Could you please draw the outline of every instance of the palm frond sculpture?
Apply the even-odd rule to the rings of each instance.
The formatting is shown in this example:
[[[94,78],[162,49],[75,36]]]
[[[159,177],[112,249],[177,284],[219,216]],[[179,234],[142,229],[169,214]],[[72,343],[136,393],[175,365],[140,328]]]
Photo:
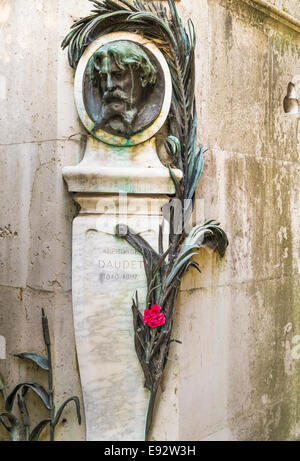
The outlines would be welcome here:
[[[169,219],[170,229],[168,249],[164,252],[162,244],[162,228],[160,229],[158,253],[140,236],[129,229],[124,234],[124,226],[117,226],[115,234],[124,239],[143,255],[147,284],[146,308],[157,304],[165,318],[165,323],[155,328],[145,323],[140,307],[137,292],[132,305],[136,352],[145,375],[145,387],[151,392],[146,425],[146,438],[151,426],[155,400],[162,375],[167,362],[177,295],[182,278],[190,267],[199,268],[193,257],[203,245],[215,249],[223,258],[228,242],[226,235],[216,221],[207,221],[193,228],[187,236],[184,229],[192,214],[196,188],[203,170],[205,149],[201,146],[197,149],[197,118],[195,100],[195,52],[196,38],[193,24],[190,20],[186,29],[182,23],[173,0],[168,0],[168,9],[161,4],[151,3],[144,4],[136,0],[132,2],[125,0],[105,0],[101,1],[89,0],[95,5],[91,15],[76,22],[62,44],[63,48],[68,47],[69,64],[75,69],[83,52],[90,43],[100,36],[111,32],[122,31],[135,32],[154,42],[163,54],[169,66],[172,78],[173,96],[168,121],[168,137],[165,144],[170,160],[169,170],[175,187],[175,199],[180,201],[183,212],[178,223],[172,212]],[[174,166],[183,172],[182,181],[178,180],[173,170]]]
[[[123,238],[142,254],[144,259],[144,265],[147,277],[147,290],[146,307],[158,305],[165,317],[165,322],[162,327],[152,328],[145,324],[143,316],[141,312],[137,292],[132,305],[135,338],[135,348],[145,376],[145,387],[151,392],[146,425],[146,436],[149,432],[151,425],[155,400],[162,375],[167,362],[171,338],[174,311],[178,292],[182,278],[189,268],[193,267],[199,270],[198,264],[192,258],[202,246],[212,247],[223,256],[228,242],[225,233],[215,221],[208,221],[201,225],[195,226],[185,238],[175,259],[167,261],[172,245],[162,254],[157,254],[142,237],[135,234],[128,227],[125,236],[123,225],[121,233],[117,225],[116,234]]]

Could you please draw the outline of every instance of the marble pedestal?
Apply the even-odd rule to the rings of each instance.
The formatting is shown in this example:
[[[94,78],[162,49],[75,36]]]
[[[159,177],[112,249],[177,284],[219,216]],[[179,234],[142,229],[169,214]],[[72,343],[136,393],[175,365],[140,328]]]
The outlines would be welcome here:
[[[133,294],[137,289],[143,309],[144,305],[146,283],[142,256],[125,241],[114,235],[115,226],[125,222],[156,247],[158,227],[161,220],[160,207],[168,199],[149,197],[128,197],[128,214],[118,210],[118,197],[87,197],[77,194],[76,199],[81,205],[81,214],[74,220],[73,229],[73,304],[76,341],[86,416],[87,440],[144,440],[145,421],[148,398],[148,391],[144,389],[143,375],[135,353],[134,344],[131,307]]]
[[[155,143],[153,139],[138,146],[120,150],[89,139],[84,159],[76,166],[64,168],[63,174],[70,191],[75,192],[74,198],[82,207],[73,224],[73,243],[72,274],[73,308],[76,343],[85,409],[87,440],[122,441],[144,440],[147,408],[149,395],[144,386],[143,374],[135,352],[131,306],[133,297],[138,290],[141,310],[145,309],[146,281],[142,256],[123,239],[115,235],[116,224],[125,224],[147,240],[157,250],[159,225],[162,220],[161,207],[170,200],[167,194],[174,193],[173,185],[167,168],[161,164],[156,154]]]

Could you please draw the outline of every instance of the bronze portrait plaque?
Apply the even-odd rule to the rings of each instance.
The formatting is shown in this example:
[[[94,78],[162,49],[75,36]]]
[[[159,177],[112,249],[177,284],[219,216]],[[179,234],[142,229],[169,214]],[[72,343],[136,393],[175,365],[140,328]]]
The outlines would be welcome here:
[[[165,83],[164,74],[160,64],[154,55],[143,46],[129,40],[117,40],[99,47],[93,54],[89,60],[84,73],[83,84],[83,99],[86,112],[94,123],[93,133],[100,129],[110,134],[123,137],[128,139],[134,135],[141,132],[150,126],[158,117],[162,109],[165,93]]]

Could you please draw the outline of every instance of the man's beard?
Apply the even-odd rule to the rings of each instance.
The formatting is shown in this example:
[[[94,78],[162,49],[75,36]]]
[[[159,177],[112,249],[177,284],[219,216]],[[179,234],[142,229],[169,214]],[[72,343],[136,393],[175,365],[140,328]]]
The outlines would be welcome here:
[[[128,98],[125,92],[118,89],[112,92],[108,92],[103,93],[101,111],[94,127],[93,131],[97,131],[98,128],[112,130],[121,136],[124,136],[128,138],[132,136],[133,130],[133,124],[138,112],[138,109],[128,102]],[[119,108],[121,104],[122,109]]]

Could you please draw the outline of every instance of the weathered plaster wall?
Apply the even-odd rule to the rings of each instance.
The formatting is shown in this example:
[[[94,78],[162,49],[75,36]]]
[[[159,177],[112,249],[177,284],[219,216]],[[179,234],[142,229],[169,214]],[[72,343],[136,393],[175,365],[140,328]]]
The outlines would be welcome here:
[[[204,199],[205,218],[218,218],[229,235],[230,246],[224,260],[204,251],[197,258],[203,272],[186,275],[180,295],[175,336],[184,343],[173,346],[167,375],[162,387],[162,403],[158,411],[153,438],[165,440],[225,439],[230,440],[265,440],[300,439],[299,406],[300,351],[299,248],[299,136],[298,119],[283,114],[282,103],[287,84],[299,69],[300,41],[299,34],[250,6],[244,0],[180,0],[177,4],[184,18],[192,17],[197,30],[197,92],[199,127],[199,141],[210,149],[206,156],[206,166],[196,197]],[[61,52],[60,43],[73,20],[88,13],[90,5],[82,0],[57,0],[50,5],[40,0],[0,0],[0,160],[1,164],[0,267],[0,335],[6,336],[8,360],[0,360],[0,369],[10,389],[21,379],[35,380],[39,374],[34,366],[25,366],[11,354],[26,350],[39,350],[43,343],[40,321],[40,308],[44,307],[48,314],[54,346],[56,403],[80,392],[73,333],[71,299],[71,225],[76,209],[61,178],[61,166],[77,163],[80,157],[80,127],[73,101],[73,75],[68,66],[66,52]],[[57,431],[57,440],[84,439],[84,425],[77,427],[74,408],[70,407]],[[268,0],[299,19],[299,6],[296,0]]]
[[[219,219],[229,236],[230,246],[223,261],[216,256],[203,251],[197,259],[203,272],[187,275],[180,294],[179,321],[179,338],[184,344],[174,346],[172,358],[177,361],[173,373],[178,375],[175,384],[167,382],[165,393],[177,393],[177,410],[180,416],[176,435],[179,439],[232,440],[271,440],[300,439],[299,415],[300,339],[299,246],[299,131],[297,119],[286,116],[282,109],[282,99],[288,82],[299,68],[300,42],[299,35],[243,2],[210,0],[202,3],[201,9],[193,2],[181,2],[184,15],[192,17],[198,34],[197,63],[197,90],[199,121],[199,140],[210,149],[206,159],[206,165],[197,196],[204,199],[205,217]],[[166,416],[161,408],[162,419]]]
[[[0,361],[0,370],[6,379],[9,389],[22,380],[46,380],[45,372],[37,372],[37,366],[22,365],[19,359],[11,357],[13,353],[29,350],[39,351],[43,346],[41,323],[41,308],[46,309],[52,334],[55,368],[55,385],[57,406],[70,395],[81,395],[74,344],[71,298],[71,226],[76,210],[63,182],[61,173],[62,165],[77,163],[80,157],[80,129],[73,101],[73,78],[68,66],[66,54],[61,51],[60,44],[74,17],[86,13],[88,9],[84,1],[65,1],[46,2],[38,0],[26,1],[1,0],[0,5],[0,60],[1,64],[0,169],[1,212],[0,227],[0,334],[6,337],[8,359]],[[57,430],[57,440],[84,439],[84,423],[80,428],[76,422],[75,410],[70,404]],[[32,399],[35,406],[39,407],[38,397]]]

